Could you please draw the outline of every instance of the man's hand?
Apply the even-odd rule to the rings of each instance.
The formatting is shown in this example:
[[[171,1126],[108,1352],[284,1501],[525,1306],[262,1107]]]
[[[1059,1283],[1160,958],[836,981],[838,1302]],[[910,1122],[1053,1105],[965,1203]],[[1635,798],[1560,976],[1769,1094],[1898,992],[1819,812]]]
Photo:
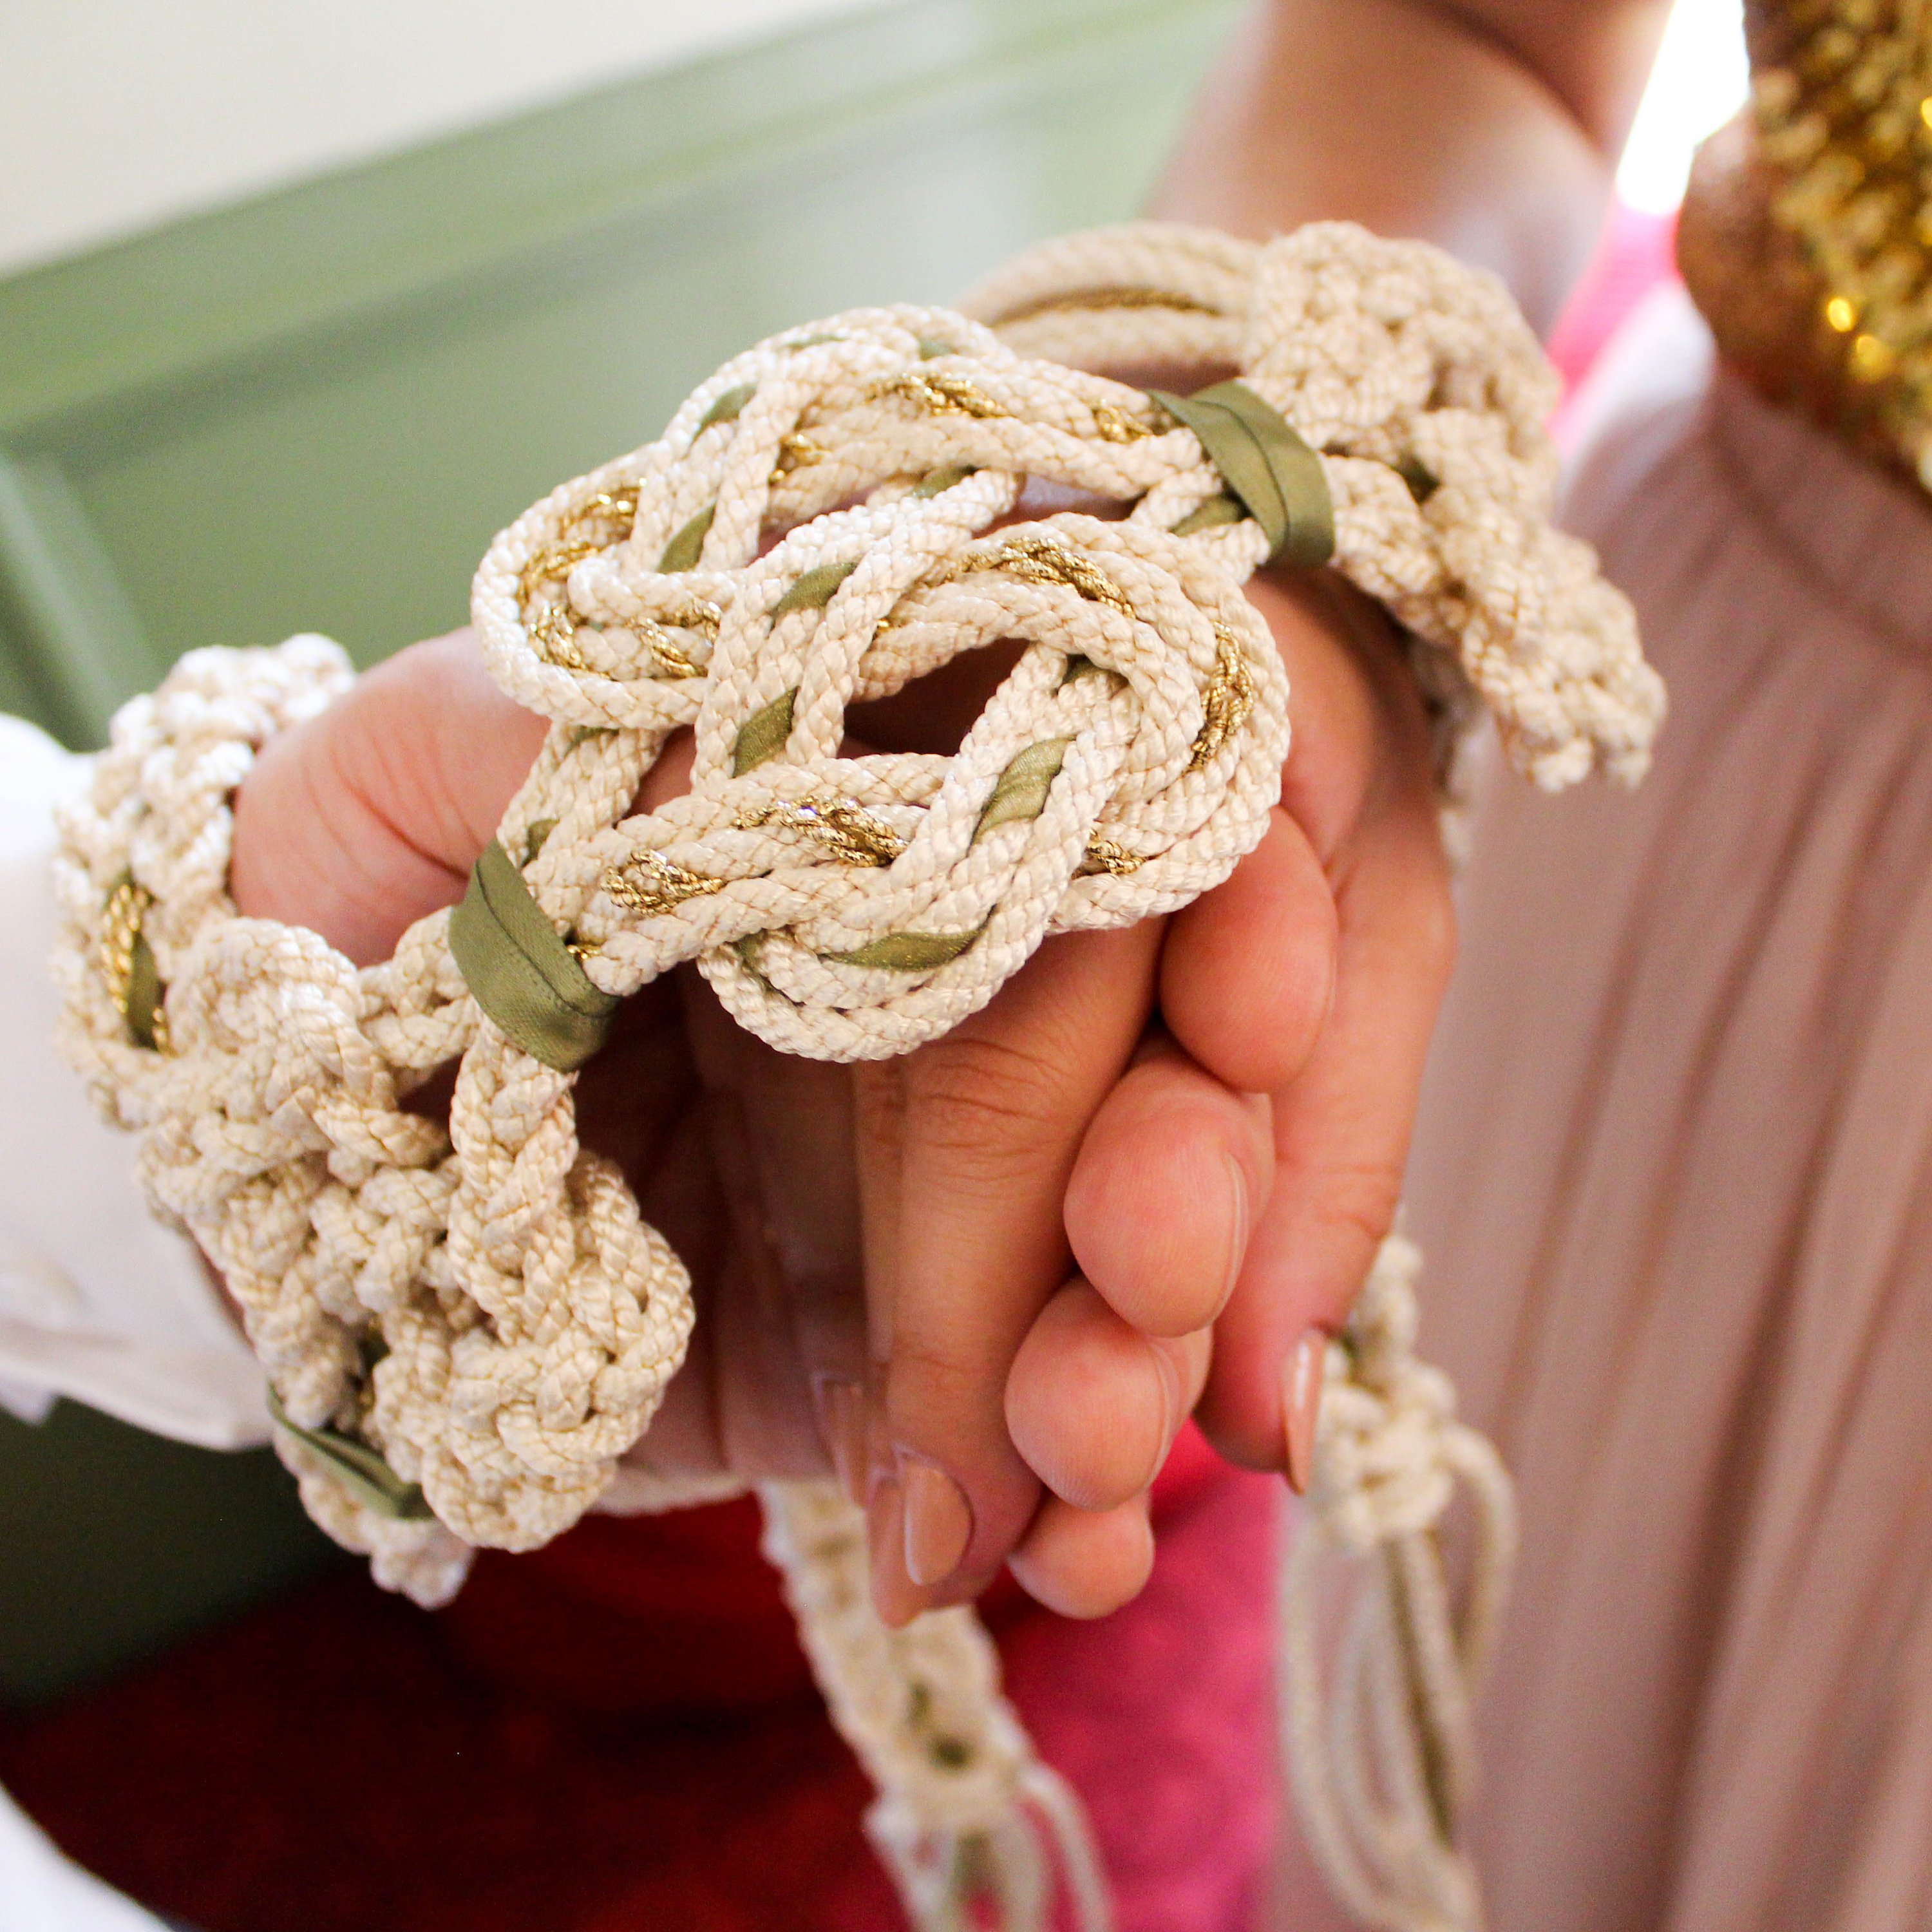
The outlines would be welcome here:
[[[641,992],[578,1083],[578,1122],[584,1140],[622,1164],[644,1211],[690,1267],[700,1314],[690,1354],[634,1460],[665,1476],[730,1471],[749,1478],[839,1472],[860,1497],[867,1490],[868,1305],[864,1287],[852,1072],[779,1054],[729,1022],[702,980],[686,970]],[[244,913],[310,926],[360,964],[386,958],[408,924],[461,896],[469,870],[542,742],[544,723],[500,695],[484,675],[472,638],[462,632],[406,650],[362,680],[342,704],[268,746],[238,796],[231,888]],[[1144,1578],[1148,1551],[1132,1548],[1126,1566],[1096,1564],[1089,1538],[1033,1534],[1038,1480],[1027,1471],[1028,1506],[1014,1513],[988,1570],[1014,1552],[1039,1593],[1077,1612],[1110,1610]],[[1199,1390],[1198,1368],[1167,1393],[1141,1460],[1150,1476]],[[1029,982],[1032,1004],[1010,1002],[1024,1055],[1034,1028],[1056,1025],[1060,986],[1048,964]],[[648,810],[684,788],[689,743],[675,741],[647,780],[638,806]],[[1096,1384],[1099,1418],[1134,1407],[1136,1362]],[[962,1231],[969,1246],[990,1255],[1005,1214],[995,1201]],[[984,1354],[996,1425],[1006,1371],[1022,1331]],[[1103,1014],[1132,1046],[1146,992],[1114,1000],[1118,1011]],[[1052,1364],[1070,1352],[1051,1331],[1032,1342],[1034,1354]],[[983,1328],[997,1321],[997,1297],[961,1314]]]

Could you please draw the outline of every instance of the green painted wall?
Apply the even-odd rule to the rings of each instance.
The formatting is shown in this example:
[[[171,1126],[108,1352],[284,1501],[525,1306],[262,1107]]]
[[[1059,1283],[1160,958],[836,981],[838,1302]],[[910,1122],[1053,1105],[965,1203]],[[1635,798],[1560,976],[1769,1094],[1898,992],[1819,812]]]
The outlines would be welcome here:
[[[196,644],[267,640],[304,627],[333,633],[365,660],[464,620],[470,572],[494,530],[555,482],[654,435],[682,394],[728,354],[776,328],[862,301],[944,298],[1016,248],[1053,231],[1131,214],[1161,160],[1192,83],[1229,13],[1222,0],[915,0],[915,3],[632,85],[0,284],[0,700],[42,718],[76,742],[98,740],[112,705]]]
[[[268,641],[304,628],[329,632],[365,662],[465,620],[470,574],[493,532],[555,483],[655,436],[685,392],[728,355],[776,329],[862,302],[945,299],[1016,248],[1058,230],[1130,216],[1143,199],[1234,0],[910,0],[902,7],[644,80],[0,284],[0,706],[38,718],[76,745],[100,742],[111,709],[196,644]],[[185,1628],[278,1587],[319,1556],[272,1460],[217,1458],[151,1441],[70,1408],[46,1434],[0,1426],[0,1699],[24,1702],[83,1682]]]

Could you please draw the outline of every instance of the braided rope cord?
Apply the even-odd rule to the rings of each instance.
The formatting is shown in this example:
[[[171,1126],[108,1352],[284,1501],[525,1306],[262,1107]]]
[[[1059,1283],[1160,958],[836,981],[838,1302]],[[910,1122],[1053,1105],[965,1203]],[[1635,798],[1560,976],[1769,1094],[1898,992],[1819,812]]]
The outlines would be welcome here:
[[[1475,1932],[1484,1922],[1478,1875],[1459,1840],[1476,1778],[1473,1712],[1506,1604],[1517,1540],[1512,1486],[1492,1444],[1455,1417],[1454,1392],[1444,1375],[1414,1358],[1420,1251],[1399,1234],[1385,1241],[1341,1340],[1330,1345],[1314,1472],[1304,1520],[1286,1551],[1280,1607],[1284,1746],[1304,1832],[1336,1896],[1362,1923],[1384,1932]],[[1470,1498],[1473,1526],[1470,1579],[1457,1599],[1445,1575],[1441,1526],[1459,1492]],[[1329,1570],[1355,1574],[1331,1672],[1323,1670],[1322,1587]]]
[[[1160,225],[1096,231],[1026,255],[954,310],[860,309],[768,340],[700,386],[658,440],[552,492],[496,539],[477,573],[472,608],[493,676],[554,728],[497,831],[507,867],[578,963],[591,1007],[693,960],[740,1022],[782,1050],[840,1061],[906,1052],[979,1009],[1050,933],[1117,926],[1180,907],[1222,880],[1261,836],[1288,747],[1286,677],[1242,584],[1272,548],[1196,437],[1145,393],[1076,364],[1230,370],[1315,451],[1333,507],[1335,567],[1385,605],[1438,664],[1438,688],[1482,700],[1520,767],[1543,785],[1641,772],[1662,703],[1624,604],[1581,544],[1550,529],[1552,376],[1501,286],[1432,250],[1325,224],[1262,248]],[[315,1518],[392,1586],[434,1604],[459,1587],[470,1546],[533,1547],[565,1529],[610,1486],[682,1360],[692,1318],[688,1279],[614,1168],[578,1142],[572,1072],[511,1037],[465,983],[444,912],[412,926],[388,962],[359,971],[312,932],[238,916],[226,892],[232,795],[260,745],[339,696],[350,674],[334,646],[302,638],[267,652],[197,651],[117,718],[91,794],[66,812],[56,878],[65,922],[64,1045],[110,1118],[141,1134],[140,1172],[157,1210],[192,1233],[227,1280],[289,1425],[277,1441]],[[1045,1822],[1090,1927],[1106,1912],[1071,1796],[1040,1764],[998,1696],[989,1651],[965,1612],[888,1634],[865,1607],[859,1516],[826,1484],[769,1488],[770,1536],[835,1714],[882,1787],[873,1825],[922,1927],[956,1924],[976,1888],[1012,1927],[1044,1922],[1045,1866],[1029,1877],[1023,1810]],[[1004,638],[1024,652],[952,756],[842,754],[846,709]],[[644,815],[631,802],[671,732],[690,726],[697,746],[691,793]],[[1067,512],[994,530],[1033,477],[1111,499],[1120,520]],[[448,1130],[406,1110],[412,1090],[454,1062]],[[681,1487],[625,1472],[631,1506],[675,1504]],[[129,979],[142,948],[157,997]]]

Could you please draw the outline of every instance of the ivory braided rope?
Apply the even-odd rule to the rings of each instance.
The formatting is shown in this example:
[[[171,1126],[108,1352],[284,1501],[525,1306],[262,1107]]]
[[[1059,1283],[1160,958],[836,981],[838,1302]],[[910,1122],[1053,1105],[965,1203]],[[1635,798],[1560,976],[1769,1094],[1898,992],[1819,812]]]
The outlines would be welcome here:
[[[1430,248],[1330,223],[1262,246],[1157,224],[1095,231],[1030,252],[953,310],[860,309],[768,340],[700,386],[658,440],[553,492],[496,539],[476,574],[472,609],[493,676],[553,729],[499,828],[499,844],[596,992],[619,998],[694,959],[737,1020],[784,1051],[843,1060],[904,1053],[980,1008],[1050,933],[1118,926],[1180,907],[1222,880],[1261,836],[1288,746],[1286,678],[1242,585],[1270,548],[1192,431],[1103,367],[1238,375],[1316,452],[1334,516],[1334,565],[1419,639],[1454,709],[1479,698],[1520,768],[1544,786],[1642,772],[1662,704],[1624,601],[1598,577],[1588,548],[1551,529],[1552,376],[1500,285]],[[566,1528],[610,1486],[682,1360],[692,1319],[688,1280],[614,1167],[578,1143],[572,1072],[532,1056],[470,994],[442,912],[413,926],[388,962],[359,971],[313,932],[239,916],[226,891],[232,794],[262,744],[340,696],[351,674],[326,640],[300,638],[268,652],[198,651],[118,717],[90,795],[67,812],[56,875],[65,922],[64,1045],[110,1118],[140,1133],[140,1172],[157,1210],[191,1233],[226,1280],[289,1426],[277,1438],[313,1515],[392,1586],[434,1604],[459,1587],[472,1545],[531,1548]],[[883,1788],[873,1822],[922,1926],[956,1922],[969,1870],[991,1870],[1002,1923],[1043,1923],[1045,1866],[1028,1878],[1021,1810],[1046,1815],[1091,1925],[1106,1910],[1070,1796],[1038,1762],[1000,1698],[986,1640],[964,1611],[885,1633],[864,1603],[860,1520],[828,1484],[768,1486],[770,1540],[836,1714]],[[847,708],[1006,638],[1026,649],[954,755],[840,755]],[[630,803],[671,732],[690,726],[697,746],[690,795],[638,816]],[[993,531],[1033,477],[1112,500],[1119,520],[1069,512]],[[448,1132],[402,1106],[416,1085],[456,1063]],[[688,1492],[626,1472],[629,1502],[666,1506]],[[135,1006],[144,971],[164,993],[148,1046]]]

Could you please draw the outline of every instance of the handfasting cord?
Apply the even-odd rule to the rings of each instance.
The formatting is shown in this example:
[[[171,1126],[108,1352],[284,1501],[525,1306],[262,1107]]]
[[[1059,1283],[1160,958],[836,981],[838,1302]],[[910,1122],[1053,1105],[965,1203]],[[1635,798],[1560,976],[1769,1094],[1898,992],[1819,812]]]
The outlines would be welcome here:
[[[226,891],[232,795],[258,748],[346,687],[341,654],[316,638],[259,652],[197,652],[118,718],[90,796],[68,813],[59,863],[66,1047],[111,1118],[141,1133],[140,1173],[157,1210],[191,1232],[226,1280],[272,1384],[280,1450],[318,1522],[422,1603],[448,1598],[476,1544],[527,1549],[565,1529],[608,1487],[681,1361],[693,1318],[688,1279],[613,1166],[578,1143],[573,1084],[624,998],[676,964],[693,960],[740,1022],[784,1050],[842,1061],[905,1052],[981,1007],[1050,933],[1119,926],[1178,908],[1222,880],[1262,835],[1288,744],[1285,673],[1242,584],[1264,562],[1331,565],[1389,610],[1435,663],[1437,691],[1480,698],[1519,766],[1542,784],[1640,772],[1662,704],[1628,609],[1582,545],[1550,529],[1552,376],[1501,286],[1431,249],[1325,224],[1262,247],[1157,225],[1078,236],[1022,256],[958,312],[905,307],[853,311],[760,344],[698,388],[658,441],[552,493],[498,537],[477,573],[472,611],[496,681],[553,728],[457,909],[418,922],[386,963],[359,971],[313,932],[239,916]],[[872,1822],[922,1928],[960,1924],[976,1892],[1011,1927],[1043,1924],[1051,1886],[1025,1815],[1046,1821],[1089,1926],[1106,1912],[1072,1796],[1038,1762],[1000,1699],[986,1639],[964,1610],[886,1632],[865,1600],[862,1520],[829,1484],[768,1487],[770,1538],[835,1715],[882,1789]],[[1004,638],[1024,652],[953,755],[840,755],[847,709]],[[696,742],[690,794],[643,815],[631,803],[670,733],[688,726]],[[1034,478],[1126,506],[1122,520],[1066,512],[998,530]],[[1238,378],[1155,395],[1085,369],[1132,363]],[[454,1062],[448,1131],[404,1107],[411,1090]]]

